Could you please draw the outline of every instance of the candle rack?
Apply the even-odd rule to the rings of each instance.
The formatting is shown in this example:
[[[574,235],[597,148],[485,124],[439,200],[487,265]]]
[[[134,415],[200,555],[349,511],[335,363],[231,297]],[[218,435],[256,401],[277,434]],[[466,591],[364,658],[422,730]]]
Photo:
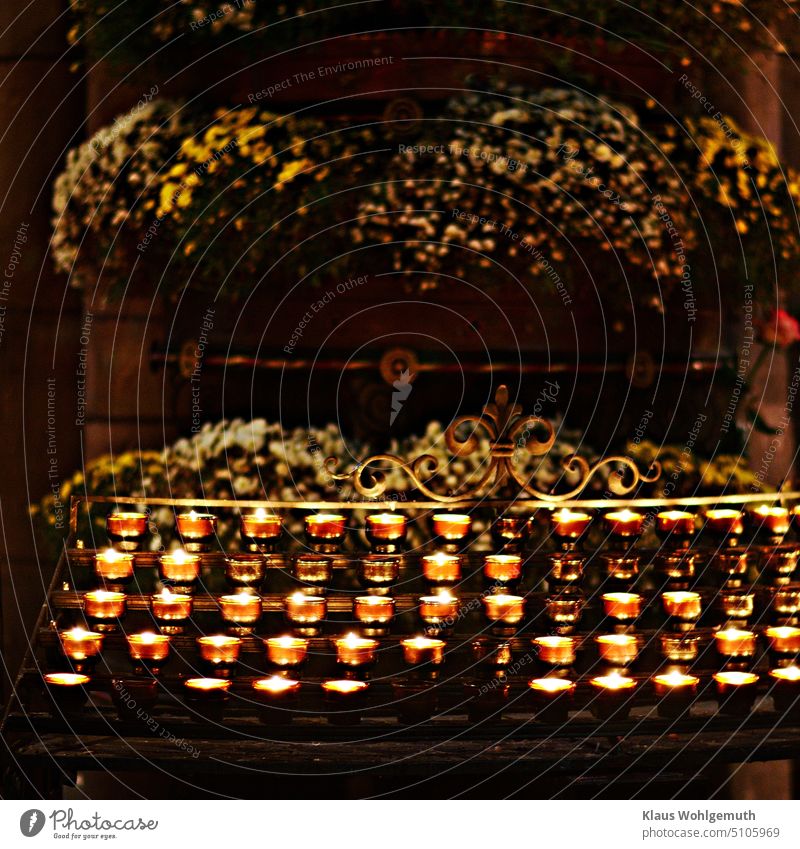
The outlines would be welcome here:
[[[679,753],[688,770],[709,757],[737,760],[756,746],[763,758],[796,754],[800,711],[800,584],[789,567],[800,547],[796,530],[764,539],[763,529],[745,525],[733,536],[703,522],[707,510],[800,504],[800,492],[667,499],[635,497],[637,488],[658,478],[658,464],[642,473],[628,457],[608,457],[593,465],[568,457],[564,467],[580,473],[581,483],[564,494],[545,493],[520,478],[511,458],[517,445],[538,457],[554,445],[549,424],[523,415],[503,387],[481,416],[463,418],[448,429],[447,444],[456,455],[476,450],[479,442],[458,429],[464,423],[485,430],[492,439],[482,482],[443,492],[436,488],[434,458],[379,455],[334,476],[353,485],[353,499],[326,502],[73,496],[69,533],[1,726],[12,756],[5,780],[23,782],[18,766],[46,752],[52,762],[76,769],[98,745],[108,763],[126,764],[134,751],[154,761],[171,758],[170,737],[192,742],[205,763],[245,770],[261,758],[297,773],[369,768],[365,762],[398,755],[424,771],[455,756],[479,770],[513,769],[525,751],[558,771],[627,768],[621,754],[633,748],[644,767]],[[107,602],[96,566],[98,548],[78,534],[79,512],[164,508],[232,519],[242,530],[233,551],[205,537],[175,580],[145,538],[124,537],[124,553],[133,561],[133,577]],[[169,663],[131,661],[129,636],[152,632],[169,638]],[[433,532],[431,515],[469,515],[473,530],[456,544]],[[399,466],[421,496],[398,503],[391,498],[381,466]],[[636,557],[637,571],[608,573],[607,559],[620,557],[620,529],[601,518],[622,510],[627,523],[624,558]],[[277,533],[322,512],[345,517],[345,535],[312,526],[311,534]],[[592,477],[610,466],[612,498],[579,498]],[[636,512],[653,517],[668,510],[676,527],[659,523],[659,534],[641,534]],[[257,510],[275,520],[263,540],[239,517]],[[664,571],[662,558],[689,554],[692,573]],[[592,517],[568,536],[552,515],[558,508],[561,524],[578,514]],[[303,744],[360,741],[352,750],[304,749]],[[458,568],[450,568],[422,559],[445,549]],[[166,600],[184,604],[172,620],[156,615]],[[402,513],[402,536],[392,519],[383,534],[379,516]],[[564,573],[565,556],[580,559],[580,568]],[[747,565],[732,572],[720,567],[734,557]],[[364,534],[363,510],[379,517]],[[515,519],[499,532],[498,520],[511,510]],[[753,634],[735,642],[725,631]],[[694,533],[685,513],[696,515]],[[115,526],[108,543],[121,540]]]

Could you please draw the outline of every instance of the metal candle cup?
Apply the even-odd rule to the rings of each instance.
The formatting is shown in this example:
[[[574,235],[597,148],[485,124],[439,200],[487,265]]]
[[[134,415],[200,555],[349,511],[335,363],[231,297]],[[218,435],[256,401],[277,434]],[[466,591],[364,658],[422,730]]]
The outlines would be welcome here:
[[[482,666],[496,672],[506,670],[511,664],[513,660],[512,648],[510,642],[493,640],[480,637],[472,641],[470,648],[473,659]]]
[[[294,575],[297,580],[306,586],[302,589],[309,594],[321,595],[331,583],[333,578],[333,559],[323,554],[303,554],[296,557],[294,561]]]
[[[299,592],[287,597],[284,601],[284,608],[285,616],[289,624],[294,627],[296,631],[313,635],[318,632],[320,623],[324,620],[327,609],[326,598],[319,596],[312,596]]]
[[[392,690],[398,713],[398,718],[401,723],[414,725],[426,721],[431,718],[438,708],[438,687],[428,682],[413,679],[411,680],[392,680]]]
[[[301,682],[277,676],[259,679],[252,683],[253,696],[261,707],[260,718],[265,724],[286,724],[290,722],[297,705]]]
[[[247,540],[251,540],[255,543],[261,545],[273,542],[281,536],[282,530],[282,522],[281,517],[267,512],[264,508],[257,508],[255,512],[250,514],[241,514],[240,519],[240,532],[242,537]]]
[[[191,615],[193,606],[193,598],[190,594],[174,593],[166,588],[161,593],[151,596],[151,606],[153,617],[158,623],[164,633],[181,633],[184,625]]]
[[[330,513],[322,513],[305,516],[305,532],[310,541],[317,543],[340,543],[344,538],[346,531],[346,520],[343,515]]]
[[[362,586],[373,592],[381,594],[388,593],[399,578],[400,570],[400,561],[397,556],[389,554],[371,554],[359,560],[358,572],[359,580]]]
[[[554,626],[563,632],[573,629],[578,623],[580,619],[584,602],[582,597],[577,595],[562,595],[547,597],[545,604],[545,612],[547,617]]]
[[[724,671],[713,674],[720,711],[728,714],[739,715],[749,713],[755,701],[757,693],[758,677],[755,673],[740,671]]]
[[[561,724],[567,720],[570,707],[576,687],[575,682],[563,678],[546,677],[529,680],[528,686],[536,719],[540,721]]]
[[[525,601],[523,597],[505,594],[496,594],[483,596],[484,611],[486,616],[490,621],[504,625],[516,625],[524,619]]]
[[[491,528],[492,537],[496,545],[504,551],[511,552],[519,551],[524,546],[529,534],[529,524],[526,517],[505,515],[496,517]]]
[[[226,677],[236,665],[238,661],[242,645],[242,639],[236,636],[222,635],[208,635],[197,638],[197,643],[201,662],[213,673],[212,677],[219,675]]]
[[[594,691],[590,707],[592,713],[597,719],[604,721],[612,718],[619,719],[626,718],[630,710],[631,695],[637,684],[635,679],[613,672],[608,675],[593,678],[588,682]]]
[[[101,590],[94,590],[84,594],[83,598],[84,610],[87,619],[92,622],[97,630],[101,632],[115,630],[119,619],[125,616],[126,608],[126,595],[121,592]]]
[[[628,666],[636,660],[639,648],[636,636],[629,634],[609,634],[595,637],[600,657],[606,663],[615,666]]]
[[[262,601],[259,595],[242,592],[236,594],[220,596],[219,601],[222,618],[230,627],[238,632],[250,633],[262,615]]]
[[[422,563],[423,575],[432,585],[444,586],[456,584],[461,580],[461,558],[457,555],[441,552],[423,556]]]
[[[191,589],[200,574],[200,559],[198,555],[188,553],[180,548],[168,554],[162,554],[159,559],[159,572],[162,582],[170,586]]]
[[[160,669],[169,658],[170,648],[170,637],[152,632],[143,632],[138,634],[127,635],[126,639],[128,644],[129,657],[133,663],[135,671],[148,671],[153,674],[157,674]]]
[[[299,667],[306,661],[309,643],[307,639],[287,635],[265,638],[264,642],[268,662],[273,666],[282,669],[295,669]]]
[[[639,572],[640,559],[640,555],[629,550],[623,553],[605,552],[600,555],[601,562],[604,564],[606,573],[609,578],[615,581],[624,582],[629,582],[635,579]],[[627,540],[632,541],[636,537],[628,537]]]
[[[772,609],[777,616],[790,618],[795,617],[800,609],[800,590],[792,588],[781,588],[775,590],[771,604]]]
[[[732,628],[717,631],[714,635],[717,651],[723,657],[736,659],[753,657],[756,649],[756,635],[751,631]]]
[[[568,541],[577,542],[587,530],[591,523],[592,517],[586,513],[563,508],[550,514],[550,523],[552,534],[561,541]]]
[[[484,575],[489,581],[500,584],[510,584],[518,582],[521,576],[522,570],[522,559],[519,555],[513,554],[495,554],[485,556],[483,571]]]
[[[128,543],[138,543],[147,531],[148,516],[144,513],[136,512],[113,512],[106,517],[106,530],[110,540],[122,543],[124,549]]]
[[[739,591],[729,592],[721,591],[719,595],[720,605],[726,618],[734,620],[738,620],[743,623],[752,616],[754,607],[754,597],[752,594]]]
[[[653,677],[653,686],[657,699],[657,711],[660,716],[667,718],[675,718],[689,712],[692,704],[696,699],[698,683],[700,679],[695,676],[675,671],[657,675]]]
[[[502,713],[508,701],[511,688],[507,680],[499,678],[493,680],[490,685],[483,681],[465,681],[462,685],[462,691],[466,704],[468,721],[473,724],[481,723],[487,720],[498,721],[502,719]]]
[[[330,680],[322,683],[325,701],[329,709],[328,722],[341,725],[356,724],[361,721],[361,715],[366,704],[366,696],[369,685],[365,682],[349,679],[343,680]]]
[[[794,656],[800,654],[800,627],[786,626],[767,627],[765,634],[770,649],[775,655]]]
[[[734,540],[743,534],[744,526],[744,521],[743,513],[738,509],[732,509],[720,508],[707,510],[705,514],[705,527],[708,532],[719,538],[732,537]]]
[[[641,532],[644,519],[644,515],[626,508],[621,510],[609,512],[603,515],[603,522],[608,533],[613,536],[622,539],[628,539],[638,536]]]
[[[687,634],[661,633],[660,638],[660,647],[662,656],[666,659],[674,663],[691,663],[697,658],[699,646],[699,636]]]
[[[104,637],[102,633],[88,631],[80,627],[70,629],[59,632],[59,639],[62,652],[69,661],[76,672],[83,672],[93,667],[102,650]]]
[[[380,644],[377,640],[361,637],[354,633],[350,633],[334,640],[337,656],[337,662],[343,666],[351,668],[361,668],[371,665],[375,662],[375,653]]]
[[[63,714],[70,716],[81,711],[87,702],[88,696],[86,686],[92,681],[87,674],[59,672],[57,673],[48,673],[43,676],[43,681],[54,706],[54,715]]]
[[[110,548],[102,552],[98,552],[95,557],[95,571],[99,579],[106,584],[113,585],[121,585],[129,583],[132,579],[134,574],[133,554],[121,552]]]
[[[657,513],[655,527],[657,534],[663,539],[668,539],[678,542],[684,542],[695,533],[695,517],[693,513],[677,510],[670,510]]]
[[[690,552],[688,548],[677,548],[670,551],[661,551],[655,555],[655,564],[658,571],[674,586],[686,584],[695,574],[696,555]]]
[[[694,622],[700,617],[702,610],[702,598],[698,593],[689,591],[667,591],[662,594],[662,603],[666,614],[679,622]]]
[[[425,596],[419,598],[419,616],[425,624],[432,627],[436,630],[445,630],[451,627],[458,615],[459,605],[459,600],[445,591],[437,595]]]
[[[388,543],[402,544],[407,532],[407,518],[401,514],[390,512],[371,514],[366,517],[365,529],[367,538],[373,546]]]
[[[556,667],[569,667],[575,662],[576,654],[576,641],[573,637],[548,635],[534,638],[532,642],[538,659],[545,664]]]
[[[442,514],[434,514],[432,518],[434,535],[442,538],[448,542],[459,542],[465,540],[471,531],[472,521],[471,516],[464,514],[454,514],[444,513]]]
[[[581,579],[586,561],[586,555],[573,551],[560,551],[549,554],[547,558],[550,566],[548,580],[551,585],[563,585],[577,582]]]
[[[763,532],[770,536],[783,536],[789,531],[790,518],[788,509],[782,506],[770,505],[760,505],[749,513],[750,521],[759,532]]]
[[[800,669],[795,665],[769,670],[769,687],[775,708],[779,713],[796,713],[800,708]]]
[[[436,666],[443,664],[446,641],[422,636],[412,637],[401,641],[401,646],[406,664],[413,666],[428,664]]]
[[[228,583],[234,587],[259,588],[266,576],[266,562],[263,555],[256,553],[235,553],[226,557],[225,577]]]
[[[202,551],[205,547],[216,535],[217,517],[211,514],[203,513],[198,513],[193,510],[186,513],[176,515],[176,529],[179,536],[188,550],[195,551]]]
[[[365,596],[357,596],[354,601],[354,613],[356,620],[368,629],[375,630],[386,630],[394,615],[395,609],[395,602],[393,598],[387,596],[367,595]]]
[[[197,718],[216,723],[220,722],[223,717],[225,704],[228,698],[228,692],[231,686],[231,680],[223,678],[203,678],[199,677],[187,679],[183,682],[184,699],[187,705],[199,714]]]
[[[774,583],[781,585],[788,583],[792,580],[800,559],[800,548],[793,545],[769,549],[763,554],[762,569],[770,573]]]
[[[640,616],[642,603],[643,600],[641,595],[635,593],[617,592],[603,594],[602,597],[604,612],[606,616],[619,622],[629,622],[634,620]]]

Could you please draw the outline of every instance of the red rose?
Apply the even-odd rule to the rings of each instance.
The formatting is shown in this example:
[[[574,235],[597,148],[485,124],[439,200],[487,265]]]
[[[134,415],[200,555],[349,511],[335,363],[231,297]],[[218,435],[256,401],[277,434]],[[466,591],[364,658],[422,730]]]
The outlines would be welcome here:
[[[760,322],[761,341],[767,344],[774,344],[779,347],[784,348],[800,340],[800,323],[785,310],[780,309],[774,312],[764,321]]]

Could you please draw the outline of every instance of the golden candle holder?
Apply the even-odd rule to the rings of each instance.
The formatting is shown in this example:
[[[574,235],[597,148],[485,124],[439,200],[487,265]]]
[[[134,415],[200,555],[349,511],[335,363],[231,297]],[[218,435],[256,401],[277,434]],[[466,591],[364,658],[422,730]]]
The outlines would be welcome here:
[[[792,623],[797,617],[798,612],[800,612],[800,589],[785,587],[781,587],[774,590],[771,600],[771,609],[775,617],[781,620],[787,620]]]
[[[691,591],[664,591],[661,597],[664,611],[674,622],[694,625],[702,614],[702,598],[699,593]]]
[[[204,672],[208,673],[208,677],[228,678],[232,675],[238,662],[243,642],[241,638],[230,635],[219,634],[215,635],[206,635],[196,638],[202,667]]]
[[[229,632],[238,636],[244,636],[252,633],[262,614],[262,601],[259,595],[246,592],[240,592],[235,594],[224,595],[218,598],[222,618],[228,627]]]
[[[796,572],[800,555],[800,547],[793,545],[768,548],[764,551],[761,566],[762,570],[768,573],[774,585],[779,586],[791,583]]]
[[[678,510],[669,510],[656,513],[655,530],[658,537],[664,542],[670,542],[673,547],[684,547],[688,545],[695,533],[695,515],[689,512]]]
[[[346,519],[344,515],[332,513],[320,513],[306,516],[304,522],[306,536],[313,550],[319,553],[336,553],[345,539],[346,533]]]
[[[491,527],[492,538],[499,553],[515,554],[523,550],[529,535],[529,522],[527,517],[512,515],[500,515],[495,518]]]
[[[551,532],[563,550],[567,551],[577,548],[591,525],[592,518],[590,514],[579,511],[573,511],[565,508],[550,513],[550,524]]]
[[[503,673],[511,664],[513,660],[512,648],[510,642],[482,637],[473,640],[470,647],[473,660],[484,668],[489,670],[493,673]]]
[[[582,579],[584,567],[587,560],[587,556],[577,551],[568,550],[550,553],[546,556],[549,564],[548,579],[549,584],[558,588],[572,584],[577,584]]]
[[[753,615],[754,607],[754,595],[740,590],[729,591],[722,589],[719,594],[719,601],[720,607],[725,618],[731,625],[740,624],[745,624],[749,618]]]
[[[567,634],[572,632],[579,623],[585,602],[583,597],[577,594],[561,594],[554,596],[549,596],[545,602],[545,613],[548,619],[559,634]]]
[[[394,553],[402,551],[408,528],[407,518],[401,514],[393,512],[383,512],[367,515],[365,523],[365,531],[367,539],[374,551],[381,553]]]
[[[576,683],[566,678],[548,677],[542,677],[528,681],[528,688],[534,715],[537,721],[553,724],[562,725],[567,722],[576,688]]]
[[[755,673],[743,671],[722,671],[714,674],[713,678],[720,712],[731,715],[740,716],[748,714],[752,709],[756,697],[759,678]]]
[[[461,556],[444,552],[437,552],[422,557],[422,570],[425,578],[433,588],[444,588],[451,587],[459,583],[462,577]]]
[[[627,584],[635,580],[639,573],[641,559],[639,554],[629,551],[620,553],[612,552],[601,553],[600,559],[608,579],[615,582]],[[630,537],[632,541],[636,537]]]
[[[282,673],[299,670],[307,660],[309,644],[309,639],[288,635],[268,637],[263,640],[269,665]]]
[[[177,549],[172,552],[163,554],[159,557],[159,576],[163,584],[180,593],[191,594],[194,590],[195,585],[200,574],[201,561],[197,554],[188,553],[182,549]]]
[[[84,594],[83,599],[84,614],[94,630],[103,633],[108,633],[116,631],[120,620],[126,615],[126,593],[104,590],[93,590]]]
[[[642,596],[636,593],[622,592],[612,592],[601,595],[605,616],[621,624],[630,624],[640,617],[643,600]]]
[[[679,664],[691,664],[697,659],[699,651],[699,637],[694,634],[663,632],[659,637],[661,654],[668,661]]]
[[[127,639],[129,657],[133,666],[134,674],[149,674],[157,677],[169,658],[170,650],[170,636],[159,634],[149,631],[127,635]]]
[[[630,634],[609,634],[596,636],[595,640],[601,660],[609,666],[626,667],[632,665],[638,656],[639,646],[637,636]]]
[[[358,724],[361,720],[363,712],[366,707],[368,687],[368,682],[351,679],[331,680],[322,683],[324,697],[328,710],[328,721],[333,724],[340,725]]]
[[[111,679],[111,697],[117,711],[118,718],[122,721],[133,723],[138,722],[143,723],[150,717],[157,703],[160,683],[155,677],[120,678],[116,677]]]
[[[659,552],[654,559],[656,569],[669,583],[673,588],[685,588],[695,576],[697,555],[687,549],[677,549],[673,551]]]
[[[410,725],[415,725],[427,721],[436,713],[438,706],[438,687],[430,682],[414,679],[409,680],[391,680],[394,699],[397,709],[399,722]]]
[[[790,626],[774,626],[766,629],[764,633],[769,646],[770,651],[773,655],[781,657],[797,657],[800,653],[800,627]]]
[[[282,520],[280,516],[269,513],[263,507],[259,507],[252,514],[240,514],[240,534],[244,542],[253,549],[263,552],[272,551],[282,534]]]
[[[246,588],[256,591],[261,587],[266,575],[266,559],[261,553],[247,552],[229,554],[225,559],[225,577],[229,585],[235,588]]]
[[[352,632],[333,640],[336,651],[337,663],[348,670],[363,671],[372,666],[376,660],[376,652],[380,644],[378,640],[362,637]]]
[[[442,665],[444,658],[445,640],[423,636],[402,639],[401,643],[405,664],[414,667],[421,667],[425,666],[436,667]]]
[[[731,547],[736,545],[744,530],[744,515],[740,509],[716,508],[707,510],[704,517],[705,521],[705,532],[712,536],[720,543]]]
[[[117,548],[121,551],[132,552],[139,550],[148,528],[148,514],[137,512],[111,512],[106,519],[106,531],[110,541]]]
[[[185,550],[194,553],[208,551],[210,543],[216,538],[217,517],[211,514],[197,512],[192,510],[187,513],[176,514],[176,531]]]
[[[220,678],[208,678],[197,677],[184,680],[183,685],[184,702],[193,714],[195,720],[218,724],[222,722],[229,691],[232,683],[230,679]]]
[[[151,609],[153,617],[157,622],[162,633],[174,635],[183,633],[186,625],[191,616],[193,607],[193,595],[172,592],[168,587],[161,592],[151,596]]]
[[[79,673],[55,672],[43,675],[43,681],[52,706],[52,715],[56,718],[62,716],[70,718],[81,714],[88,700],[88,692],[87,688],[91,680],[90,676]]]
[[[439,634],[448,635],[458,618],[459,608],[459,600],[445,590],[436,595],[425,596],[419,597],[419,615],[426,627],[425,632],[434,635]]]
[[[756,649],[756,636],[752,631],[733,628],[716,631],[714,636],[717,653],[727,660],[738,661],[753,659]]]
[[[655,675],[652,680],[655,694],[657,699],[657,714],[664,718],[675,719],[689,714],[692,706],[697,697],[697,689],[700,679],[693,675],[683,673],[677,670]]]
[[[789,530],[790,522],[790,515],[787,508],[777,505],[760,505],[748,512],[748,518],[757,535],[766,537],[774,541],[782,539]]]
[[[635,540],[641,534],[644,521],[644,515],[627,508],[608,512],[602,517],[604,527],[607,533],[619,543]]]
[[[800,669],[795,665],[784,667],[769,670],[769,691],[772,696],[775,709],[782,715],[800,713]]]
[[[77,673],[84,673],[92,671],[102,651],[104,637],[102,633],[87,630],[81,627],[75,627],[68,630],[61,630],[58,635],[62,653],[67,659],[72,670]]]
[[[484,558],[483,574],[486,580],[493,585],[508,587],[516,586],[520,581],[522,574],[522,557],[517,554],[491,554]]]
[[[388,633],[390,625],[395,613],[395,601],[392,597],[375,595],[365,595],[354,598],[354,617],[361,624],[363,633],[367,636],[382,636]]]
[[[297,636],[317,636],[327,613],[327,603],[325,597],[308,595],[301,592],[296,592],[284,599],[284,611],[286,620]]]
[[[488,721],[501,721],[503,711],[507,704],[511,688],[509,683],[505,679],[498,678],[487,681],[468,681],[461,684],[467,709],[467,719],[470,724],[478,724]]]
[[[613,719],[620,720],[626,719],[630,711],[633,693],[637,685],[636,679],[623,675],[615,671],[608,674],[590,679],[589,684],[593,691],[590,705],[590,709],[595,718],[601,721],[605,721]]]
[[[472,528],[472,519],[470,515],[451,513],[440,513],[432,515],[433,535],[443,541],[447,547],[457,546],[464,543],[470,535]]]
[[[325,595],[333,580],[333,557],[323,554],[302,554],[295,557],[293,570],[295,579],[302,584],[300,591],[310,595],[320,596]]]
[[[724,586],[731,588],[741,587],[749,569],[750,561],[750,552],[746,549],[731,547],[713,554],[711,561],[712,568],[721,576]]]
[[[519,596],[502,593],[487,595],[482,598],[485,616],[492,624],[493,631],[504,635],[515,631],[524,618],[525,612],[525,599]]]
[[[95,572],[102,586],[111,589],[117,589],[124,591],[125,586],[133,580],[134,574],[134,562],[132,553],[119,551],[113,548],[109,548],[102,552],[98,552],[95,556]]]
[[[358,565],[358,575],[360,584],[370,593],[378,595],[387,595],[399,579],[401,562],[399,556],[388,554],[372,554],[360,559]]]
[[[255,680],[252,684],[253,697],[260,707],[259,714],[262,723],[270,725],[285,725],[290,723],[297,710],[301,682],[283,677],[276,676]]]
[[[536,637],[532,641],[537,659],[544,665],[556,668],[568,668],[574,664],[576,657],[576,638],[568,636],[547,635]]]

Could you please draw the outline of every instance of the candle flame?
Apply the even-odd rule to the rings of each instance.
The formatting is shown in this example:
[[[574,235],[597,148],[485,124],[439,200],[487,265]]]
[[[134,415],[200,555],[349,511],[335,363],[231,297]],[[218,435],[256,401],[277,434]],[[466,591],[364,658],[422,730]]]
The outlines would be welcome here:
[[[707,518],[716,519],[731,519],[738,518],[742,515],[740,510],[725,508],[714,508],[706,511]]]
[[[753,511],[762,516],[769,516],[782,517],[788,515],[788,510],[785,508],[780,506],[760,505]]]
[[[750,672],[736,671],[722,671],[714,674],[713,677],[716,681],[733,685],[738,686],[755,683],[758,679],[758,675]]]
[[[261,679],[254,681],[252,686],[255,690],[264,691],[276,694],[299,688],[299,682],[277,676],[271,676],[273,677]]]
[[[539,645],[547,647],[563,647],[572,646],[574,643],[574,638],[567,636],[548,635],[535,638],[535,642]]]
[[[198,642],[203,645],[209,645],[217,648],[239,644],[243,641],[239,637],[224,635],[210,635],[198,638]]]
[[[254,517],[258,520],[262,521],[266,519],[268,514],[264,507],[258,507],[255,511]]]
[[[565,507],[553,514],[554,518],[560,522],[577,521],[582,521],[589,518],[589,514],[578,511],[573,511]]]
[[[565,679],[548,677],[530,680],[528,683],[530,688],[550,693],[565,692],[563,691],[574,689],[575,685],[572,681]]]
[[[800,635],[800,628],[791,626],[774,626],[776,627],[771,627],[766,630],[766,635],[769,637],[775,637],[779,639],[783,639]]]
[[[771,670],[769,673],[771,677],[777,678],[789,681],[800,681],[800,669],[796,666],[788,666],[790,667],[779,668]]]
[[[267,638],[267,644],[282,648],[286,648],[301,647],[307,645],[307,640],[302,638],[298,638],[288,635]]]
[[[65,636],[72,640],[78,641],[91,639],[98,635],[89,631],[80,626],[76,626],[69,630],[64,632]]]
[[[322,684],[323,688],[329,691],[344,693],[351,693],[363,690],[367,687],[366,682],[348,679],[327,681]]]
[[[674,670],[669,673],[661,674],[655,676],[653,681],[671,687],[690,686],[699,683],[699,678],[691,675],[685,674],[677,670]]]
[[[643,518],[641,514],[626,508],[624,509],[606,514],[608,519],[625,522],[630,522],[641,519]]]
[[[76,686],[88,684],[90,680],[89,676],[75,673],[65,673],[48,673],[43,677],[47,683],[54,684],[61,686]]]
[[[629,634],[610,634],[608,635],[601,635],[596,638],[598,643],[618,645],[630,645],[636,643],[636,637]]]
[[[232,682],[228,679],[202,678],[187,679],[184,683],[185,687],[190,689],[203,691],[226,690],[230,688]]]
[[[627,689],[635,686],[636,682],[635,679],[621,675],[618,671],[614,671],[605,676],[601,676],[591,679],[591,683],[606,690],[614,690]]]
[[[158,634],[151,631],[148,631],[137,634],[133,634],[128,637],[129,641],[136,644],[151,645],[158,643],[163,643],[169,641],[169,636]]]
[[[657,513],[658,518],[670,520],[690,519],[694,519],[694,514],[688,512],[674,509],[676,510],[664,511]]]
[[[171,555],[174,563],[177,565],[183,565],[186,563],[188,555],[182,548],[178,548]]]
[[[718,631],[715,635],[718,639],[725,640],[730,640],[745,639],[754,636],[752,631],[738,629],[733,627]]]
[[[681,603],[693,600],[699,599],[700,597],[699,593],[688,591],[665,591],[663,594],[663,598],[676,603]]]
[[[434,648],[446,645],[443,640],[421,636],[416,636],[416,637],[404,639],[402,645],[417,649]]]

